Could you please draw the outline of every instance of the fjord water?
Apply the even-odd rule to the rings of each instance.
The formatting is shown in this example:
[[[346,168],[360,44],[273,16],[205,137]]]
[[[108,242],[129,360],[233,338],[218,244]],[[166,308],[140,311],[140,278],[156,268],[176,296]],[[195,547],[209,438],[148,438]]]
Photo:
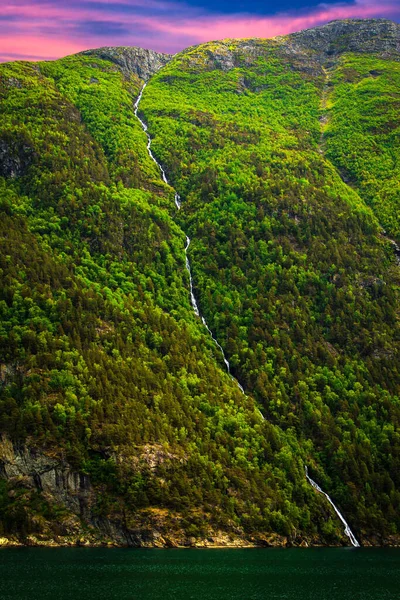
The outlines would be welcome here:
[[[5,600],[232,600],[315,600],[398,600],[400,592],[400,549],[315,548],[311,549],[179,549],[167,550],[151,549],[13,548],[0,550],[0,599]]]

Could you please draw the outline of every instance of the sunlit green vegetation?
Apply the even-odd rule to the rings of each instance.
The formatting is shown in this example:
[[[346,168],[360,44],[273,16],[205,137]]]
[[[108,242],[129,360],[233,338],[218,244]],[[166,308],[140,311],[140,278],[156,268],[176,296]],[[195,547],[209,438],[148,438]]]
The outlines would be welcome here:
[[[125,514],[140,527],[142,510],[161,506],[181,514],[189,535],[201,535],[206,521],[216,527],[294,534],[295,530],[318,531],[324,519],[323,503],[305,483],[300,449],[294,435],[285,435],[277,426],[262,421],[251,397],[245,398],[225,372],[219,352],[190,307],[184,256],[184,233],[174,221],[173,191],[162,183],[154,163],[147,156],[145,136],[133,114],[133,102],[140,82],[124,80],[111,64],[82,57],[33,66],[18,63],[1,67],[2,142],[16,162],[5,166],[1,183],[1,321],[0,342],[3,384],[0,408],[1,428],[17,441],[65,456],[73,468],[89,474],[102,494],[97,514],[118,518]],[[48,504],[34,501],[33,495],[2,488],[3,533],[17,528],[24,533],[34,526],[26,513],[49,513]],[[147,456],[156,456],[156,466],[150,469]]]
[[[395,531],[399,524],[396,506],[399,499],[399,440],[396,430],[400,420],[399,375],[398,273],[392,248],[380,238],[380,226],[361,196],[343,182],[339,174],[321,154],[320,123],[324,76],[313,78],[305,71],[293,69],[272,42],[265,42],[265,51],[253,54],[230,43],[235,52],[236,67],[225,70],[212,63],[209,44],[181,54],[152,79],[143,97],[142,110],[154,140],[153,146],[182,197],[183,209],[179,220],[192,238],[191,255],[196,290],[201,308],[231,362],[235,375],[260,403],[268,420],[293,433],[317,467],[319,476],[358,528],[368,530],[378,524],[386,531]],[[350,137],[352,121],[345,109],[340,114],[341,124],[345,119]],[[227,50],[227,43],[211,50],[221,57]],[[395,219],[395,204],[388,203],[388,209]],[[400,92],[393,81],[392,94]]]
[[[400,239],[400,101],[399,95],[400,85],[400,62],[355,55],[350,55],[342,58],[338,65],[330,73],[331,87],[328,110],[329,120],[326,132],[326,143],[327,155],[338,168],[349,183],[357,188],[364,199],[370,204],[382,225],[390,235]]]
[[[396,196],[386,192],[399,175],[392,169],[383,185],[378,160],[370,171],[373,182],[365,179],[369,142],[362,145],[365,123],[356,107],[349,120],[351,95],[360,91],[343,81],[343,65],[333,73],[327,108],[321,106],[325,77],[293,66],[274,41],[212,43],[180,53],[148,83],[140,108],[154,140],[152,147],[182,198],[182,211],[175,210],[174,190],[163,182],[146,149],[146,139],[132,109],[142,82],[135,76],[126,79],[111,62],[81,55],[49,63],[12,63],[0,67],[0,147],[1,259],[0,333],[1,375],[0,422],[12,439],[66,458],[73,468],[89,475],[100,494],[96,514],[142,525],[150,508],[164,508],[182,517],[181,525],[188,535],[206,536],[208,522],[216,529],[297,536],[318,534],[327,542],[338,541],[343,528],[304,478],[304,463],[345,512],[356,533],[397,534],[399,529],[400,446],[398,272],[390,244],[381,236],[381,224],[396,234]],[[31,530],[35,512],[51,520],[61,507],[52,507],[39,495],[0,484],[1,533]],[[232,370],[247,391],[245,397],[225,371],[221,355],[190,305],[184,250],[186,232],[191,237],[190,256],[199,306],[231,362]],[[396,72],[383,61],[357,58],[357,73],[384,71],[391,97],[399,93]],[[369,135],[381,149],[386,148],[376,113]],[[354,165],[343,140],[352,140],[351,127],[360,132],[354,139]],[[323,141],[319,119],[324,111],[330,114]],[[343,182],[344,162],[355,189]],[[373,93],[386,98],[383,88]]]

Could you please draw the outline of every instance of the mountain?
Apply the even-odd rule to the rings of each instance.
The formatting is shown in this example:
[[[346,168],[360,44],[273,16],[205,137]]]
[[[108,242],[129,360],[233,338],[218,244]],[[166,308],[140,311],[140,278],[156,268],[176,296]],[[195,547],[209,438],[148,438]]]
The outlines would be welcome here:
[[[136,48],[101,48],[52,62],[0,64],[0,142],[1,262],[0,533],[4,543],[54,544],[193,545],[296,545],[349,543],[339,519],[324,495],[318,494],[305,477],[305,469],[332,498],[363,545],[399,543],[400,459],[399,193],[400,25],[384,20],[338,21],[319,28],[272,39],[223,40],[192,47],[172,57]],[[139,118],[148,125],[152,153],[168,175],[166,179],[151,156]],[[145,82],[146,86],[135,115],[135,103]],[[203,319],[195,314],[191,289]]]

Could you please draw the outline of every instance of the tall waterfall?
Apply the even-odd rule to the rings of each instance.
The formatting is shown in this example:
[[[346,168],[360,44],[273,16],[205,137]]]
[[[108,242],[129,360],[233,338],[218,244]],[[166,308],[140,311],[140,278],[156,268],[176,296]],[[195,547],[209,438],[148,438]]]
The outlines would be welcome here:
[[[190,238],[186,235],[185,256],[185,262],[187,271],[189,275],[190,295],[191,303],[196,316],[200,317],[203,324],[210,335],[213,341],[220,351],[227,371],[231,378],[235,382],[242,393],[245,394],[244,389],[240,383],[231,375],[230,368],[230,364],[226,356],[222,347],[213,334],[205,319],[200,313],[194,293],[190,262],[188,255],[188,250],[191,242]],[[148,128],[145,122],[139,117],[138,112],[139,105],[145,88],[147,84],[146,82],[142,88],[138,97],[134,105],[134,113],[141,125],[143,130],[147,136],[147,149],[150,157],[158,167],[161,173],[162,179],[164,183],[169,184],[166,174],[161,164],[157,161],[152,152],[151,147],[151,138],[148,132]],[[180,210],[181,206],[180,196],[175,192],[175,204],[178,210]],[[257,409],[261,418],[265,420],[260,410]]]
[[[305,466],[305,470],[306,478],[308,481],[316,490],[324,495],[332,506],[345,527],[344,533],[349,537],[351,544],[355,547],[361,547],[350,528],[347,522],[328,494],[322,490],[318,484],[313,480],[311,478],[308,473],[308,468],[309,467]]]
[[[191,242],[190,238],[186,235],[185,256],[185,263],[187,271],[189,275],[189,288],[191,304],[195,314],[199,317],[204,325],[213,341],[220,351],[227,371],[228,373],[235,382],[243,394],[245,394],[244,389],[238,380],[231,375],[230,368],[230,364],[226,356],[222,347],[213,334],[204,317],[200,313],[194,291],[190,263],[188,255],[188,250]],[[147,84],[145,83],[142,88],[138,97],[134,105],[134,113],[141,125],[143,130],[147,136],[147,149],[150,157],[158,167],[161,173],[162,179],[165,183],[169,185],[164,169],[154,156],[151,149],[151,138],[148,132],[148,128],[145,122],[139,117],[138,112],[139,105],[142,98],[143,92]],[[315,481],[310,478],[306,466],[306,477],[309,482],[315,489],[326,497],[332,506],[345,527],[345,533],[349,538],[353,546],[358,547],[360,546],[348,524],[327,493],[322,490]],[[179,194],[175,193],[175,205],[179,211],[181,207],[181,202]],[[264,416],[258,408],[257,410],[261,419],[264,420]]]

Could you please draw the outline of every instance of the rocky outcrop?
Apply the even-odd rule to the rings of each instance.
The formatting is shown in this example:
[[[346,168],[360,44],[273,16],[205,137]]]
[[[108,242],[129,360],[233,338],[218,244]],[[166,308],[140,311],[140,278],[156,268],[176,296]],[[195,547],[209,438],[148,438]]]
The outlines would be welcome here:
[[[318,59],[323,62],[330,57],[336,56],[344,52],[350,52],[376,54],[385,58],[399,58],[400,52],[400,25],[392,21],[383,19],[350,19],[333,21],[323,26],[301,31],[278,39],[282,40],[284,45],[296,45],[305,50],[314,51]]]
[[[34,488],[43,494],[53,502],[62,505],[73,513],[85,519],[90,519],[91,506],[94,502],[94,492],[90,482],[88,476],[75,472],[62,457],[52,457],[32,448],[14,446],[8,437],[3,435],[0,444],[0,476],[11,482],[30,489]]]
[[[292,65],[299,61],[303,65],[311,60],[309,52],[305,52],[303,48],[284,45],[283,39],[268,39],[255,38],[239,40],[229,39],[213,42],[191,47],[184,51],[178,55],[181,63],[191,70],[210,71],[217,69],[227,72],[235,68],[249,67],[257,62],[258,58],[265,56],[271,49],[290,55]],[[321,67],[315,60],[312,72],[317,68],[319,74]],[[171,75],[166,75],[165,80],[171,82]],[[243,80],[244,87],[249,87],[248,82]]]
[[[85,51],[79,54],[96,57],[113,62],[125,76],[129,78],[133,74],[146,81],[172,59],[172,55],[156,52],[152,50],[143,49],[138,47],[104,47],[97,49]]]
[[[7,178],[15,178],[24,175],[32,162],[34,156],[34,152],[28,141],[21,137],[18,141],[4,134],[0,139],[0,176]]]

